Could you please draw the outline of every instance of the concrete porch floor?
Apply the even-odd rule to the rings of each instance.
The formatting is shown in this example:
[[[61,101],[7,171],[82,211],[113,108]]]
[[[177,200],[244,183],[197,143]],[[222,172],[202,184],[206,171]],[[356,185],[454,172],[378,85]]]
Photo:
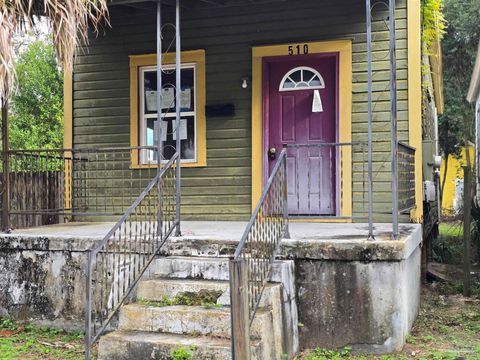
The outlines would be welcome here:
[[[368,230],[368,223],[330,223],[308,222],[290,222],[290,240],[349,241],[362,242],[367,240]],[[114,222],[71,222],[69,223],[52,225],[23,229],[16,229],[10,234],[4,234],[0,236],[9,236],[25,238],[34,237],[47,238],[51,240],[71,239],[78,239],[101,240],[113,226]],[[240,241],[246,226],[247,222],[209,221],[183,221],[181,225],[182,237],[177,239],[223,241]],[[391,242],[391,235],[392,227],[390,223],[374,224],[374,233],[376,242]],[[418,225],[410,224],[400,224],[400,241],[411,234]]]

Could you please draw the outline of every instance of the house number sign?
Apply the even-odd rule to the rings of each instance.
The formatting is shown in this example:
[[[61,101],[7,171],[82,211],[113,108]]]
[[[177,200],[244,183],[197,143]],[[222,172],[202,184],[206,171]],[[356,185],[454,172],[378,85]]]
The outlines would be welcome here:
[[[305,55],[309,53],[309,45],[307,44],[300,44],[296,45],[292,45],[288,46],[288,55]]]

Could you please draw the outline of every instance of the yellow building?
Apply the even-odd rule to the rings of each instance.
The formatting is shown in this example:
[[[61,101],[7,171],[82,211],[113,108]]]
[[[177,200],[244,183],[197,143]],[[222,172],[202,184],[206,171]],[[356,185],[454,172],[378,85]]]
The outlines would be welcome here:
[[[454,211],[454,207],[455,197],[461,194],[456,195],[456,179],[463,179],[464,176],[462,167],[466,165],[466,153],[464,148],[462,148],[461,155],[458,159],[450,154],[448,161],[448,169],[443,192],[442,205],[442,213],[450,214]],[[440,181],[443,183],[444,175],[446,167],[445,166],[445,158],[442,161]],[[473,163],[474,160],[474,147],[470,145],[469,150],[470,159]]]

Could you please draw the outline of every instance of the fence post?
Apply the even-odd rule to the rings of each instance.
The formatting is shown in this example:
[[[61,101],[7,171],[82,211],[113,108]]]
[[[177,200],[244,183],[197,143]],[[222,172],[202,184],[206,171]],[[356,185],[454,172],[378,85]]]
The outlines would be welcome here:
[[[9,206],[10,208],[9,199],[10,184],[9,169],[9,145],[8,122],[8,99],[4,98],[6,99],[2,99],[2,110],[1,108],[2,116],[2,151],[3,173],[2,196],[2,231],[9,231],[10,226],[9,221]]]
[[[85,359],[90,360],[91,356],[91,350],[92,328],[92,291],[91,287],[92,275],[92,250],[88,250],[86,256],[87,254],[86,263],[86,293],[85,316]]]
[[[232,359],[237,360],[250,360],[250,335],[248,297],[248,262],[244,259],[231,259],[229,263],[230,279],[231,313],[231,330],[232,352]]]
[[[471,170],[470,166],[463,167],[464,173],[464,199],[463,201],[464,217],[463,238],[464,236],[463,275],[463,295],[467,297],[471,297],[471,279],[470,275],[471,267],[471,206],[472,202],[471,179]]]

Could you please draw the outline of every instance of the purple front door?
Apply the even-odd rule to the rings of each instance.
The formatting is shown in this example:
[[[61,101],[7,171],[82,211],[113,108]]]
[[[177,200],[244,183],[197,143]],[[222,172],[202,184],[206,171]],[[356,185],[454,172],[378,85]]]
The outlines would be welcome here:
[[[290,215],[332,215],[336,214],[336,159],[337,149],[333,146],[322,146],[317,144],[335,143],[337,138],[336,134],[338,93],[338,54],[329,53],[308,55],[264,58],[263,84],[264,94],[264,123],[265,179],[275,162],[275,150],[278,155],[284,146],[289,145],[287,152],[288,200]]]

